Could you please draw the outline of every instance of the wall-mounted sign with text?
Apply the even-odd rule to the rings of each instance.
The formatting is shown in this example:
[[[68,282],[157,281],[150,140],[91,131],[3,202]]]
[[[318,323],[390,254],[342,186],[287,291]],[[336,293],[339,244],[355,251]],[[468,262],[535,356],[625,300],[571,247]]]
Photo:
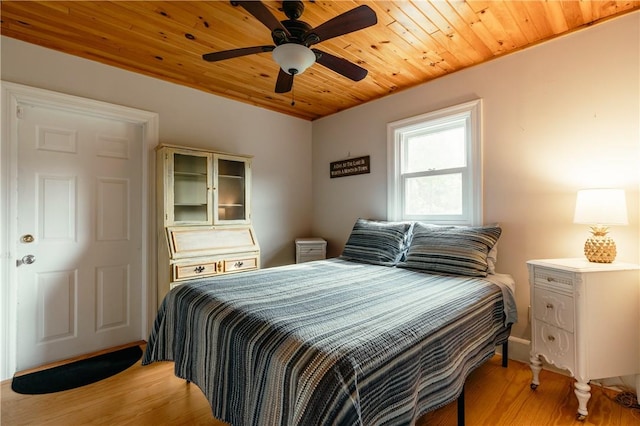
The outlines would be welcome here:
[[[370,173],[370,155],[356,158],[332,162],[330,164],[330,177],[333,178],[363,174]]]

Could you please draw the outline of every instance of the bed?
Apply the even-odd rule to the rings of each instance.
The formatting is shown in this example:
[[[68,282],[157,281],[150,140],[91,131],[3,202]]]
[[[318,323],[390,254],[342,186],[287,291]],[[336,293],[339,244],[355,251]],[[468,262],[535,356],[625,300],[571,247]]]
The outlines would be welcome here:
[[[353,425],[412,424],[423,414],[454,401],[461,394],[466,376],[494,354],[495,346],[506,342],[516,315],[511,276],[493,273],[487,259],[501,232],[481,243],[480,263],[466,251],[463,263],[456,252],[461,245],[446,228],[436,228],[410,223],[380,223],[358,219],[340,258],[197,280],[175,288],[163,299],[143,359],[143,365],[156,361],[175,361],[175,375],[198,385],[211,405],[213,416],[233,425]],[[428,248],[435,241],[438,249]]]

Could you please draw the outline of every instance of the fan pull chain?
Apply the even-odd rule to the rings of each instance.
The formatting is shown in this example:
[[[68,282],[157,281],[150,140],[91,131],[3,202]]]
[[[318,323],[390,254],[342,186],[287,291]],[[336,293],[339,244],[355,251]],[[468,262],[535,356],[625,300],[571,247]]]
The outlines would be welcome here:
[[[291,92],[292,96],[291,106],[295,106],[295,96],[293,84],[292,83],[292,88]]]

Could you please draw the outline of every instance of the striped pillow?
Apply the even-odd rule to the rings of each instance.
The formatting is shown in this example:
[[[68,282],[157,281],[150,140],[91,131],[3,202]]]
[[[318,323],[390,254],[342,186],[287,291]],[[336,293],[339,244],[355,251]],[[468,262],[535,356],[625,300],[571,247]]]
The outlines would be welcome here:
[[[363,219],[358,219],[354,226],[341,256],[342,259],[381,265],[386,266],[394,266],[402,259],[406,252],[412,223],[398,222],[385,222],[371,221]]]
[[[501,228],[497,226],[475,227],[432,227],[416,223],[413,229],[413,237],[407,255],[406,261],[398,264],[399,267],[416,269],[430,272],[457,275],[486,277],[489,269],[487,257],[490,250],[497,242],[501,234]]]

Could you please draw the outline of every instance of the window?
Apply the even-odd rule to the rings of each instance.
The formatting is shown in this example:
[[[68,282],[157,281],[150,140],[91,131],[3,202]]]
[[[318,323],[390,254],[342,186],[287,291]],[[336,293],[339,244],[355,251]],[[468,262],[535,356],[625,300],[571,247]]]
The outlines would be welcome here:
[[[481,99],[471,102],[395,122],[388,124],[388,220],[414,220],[437,224],[468,225],[482,225],[481,118]]]

